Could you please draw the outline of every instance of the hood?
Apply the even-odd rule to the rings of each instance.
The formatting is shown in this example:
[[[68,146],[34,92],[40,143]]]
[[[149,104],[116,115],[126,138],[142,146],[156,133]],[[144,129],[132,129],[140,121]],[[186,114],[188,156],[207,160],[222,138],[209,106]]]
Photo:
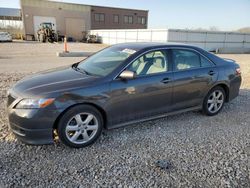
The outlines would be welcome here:
[[[232,62],[235,63],[235,60],[227,58],[221,58],[224,60],[228,62]]]
[[[66,91],[69,89],[75,89],[85,87],[94,83],[92,82],[98,79],[98,77],[92,76],[79,72],[75,70],[70,67],[60,67],[62,68],[58,68],[46,71],[40,72],[30,76],[26,77],[15,84],[12,89],[14,93],[18,93],[18,94],[23,96],[44,95],[46,94]]]

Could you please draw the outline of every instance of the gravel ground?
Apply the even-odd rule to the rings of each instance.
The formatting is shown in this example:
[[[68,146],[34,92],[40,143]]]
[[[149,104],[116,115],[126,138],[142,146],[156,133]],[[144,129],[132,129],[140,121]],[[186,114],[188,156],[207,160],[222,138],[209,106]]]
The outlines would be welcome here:
[[[50,68],[71,64],[82,58],[61,58],[55,57],[56,51],[61,51],[63,44],[45,44],[18,42],[12,43],[0,43],[0,74],[1,78],[0,87],[0,187],[250,187],[250,102],[250,55],[221,55],[225,57],[235,59],[241,66],[243,74],[243,81],[239,97],[225,106],[221,113],[214,117],[207,117],[198,112],[185,113],[129,126],[104,132],[99,140],[92,146],[82,149],[74,149],[66,147],[58,142],[53,145],[35,146],[26,145],[18,141],[8,129],[8,122],[5,108],[6,96],[6,90],[15,82],[28,74]],[[94,51],[103,48],[105,45],[92,45],[76,43],[69,45],[70,50],[75,51],[85,50]],[[160,168],[157,160],[169,165],[167,168]]]

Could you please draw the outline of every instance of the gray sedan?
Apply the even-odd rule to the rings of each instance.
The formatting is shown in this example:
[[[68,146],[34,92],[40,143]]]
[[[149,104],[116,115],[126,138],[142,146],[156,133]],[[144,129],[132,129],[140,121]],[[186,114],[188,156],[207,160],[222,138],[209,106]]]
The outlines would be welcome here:
[[[102,130],[114,128],[137,122],[149,120],[173,114],[194,110],[201,110],[205,114],[211,116],[215,115],[221,111],[225,102],[228,102],[238,96],[241,80],[241,73],[239,65],[232,60],[222,59],[217,56],[197,47],[179,44],[145,43],[129,43],[114,45],[103,50],[82,61],[67,67],[63,67],[39,73],[19,81],[8,92],[8,111],[10,126],[15,135],[24,142],[30,144],[49,144],[54,142],[55,134],[66,145],[78,148],[87,146],[95,142],[101,134]]]

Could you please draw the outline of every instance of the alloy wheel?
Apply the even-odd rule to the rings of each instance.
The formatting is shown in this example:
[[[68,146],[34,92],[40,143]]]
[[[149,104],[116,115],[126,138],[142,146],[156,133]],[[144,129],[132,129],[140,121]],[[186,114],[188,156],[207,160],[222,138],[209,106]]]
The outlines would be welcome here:
[[[224,102],[224,96],[222,92],[223,91],[217,90],[216,90],[212,92],[208,98],[207,104],[207,108],[210,113],[215,113],[219,111],[222,107]]]
[[[71,118],[68,122],[66,126],[65,132],[67,137],[69,141],[75,144],[83,144],[91,140],[96,134],[98,130],[98,121],[96,117],[93,114],[89,113],[79,113]]]

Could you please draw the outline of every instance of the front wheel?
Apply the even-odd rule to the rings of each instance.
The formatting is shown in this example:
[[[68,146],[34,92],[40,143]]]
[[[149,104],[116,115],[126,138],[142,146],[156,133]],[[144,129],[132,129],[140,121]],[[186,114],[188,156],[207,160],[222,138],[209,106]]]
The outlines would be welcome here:
[[[42,44],[43,43],[45,42],[45,38],[44,40],[45,37],[44,34],[39,34],[39,40]]]
[[[102,116],[99,111],[95,108],[91,106],[87,105],[81,105],[73,107],[69,110],[63,115],[59,121],[57,132],[58,132],[59,139],[66,145],[71,147],[80,148],[93,144],[99,137],[101,134],[103,127],[103,120]]]
[[[222,109],[224,105],[226,96],[225,93],[224,89],[221,87],[217,86],[217,87],[212,88],[207,95],[204,100],[203,105],[203,111],[206,115],[211,116],[218,114]]]

